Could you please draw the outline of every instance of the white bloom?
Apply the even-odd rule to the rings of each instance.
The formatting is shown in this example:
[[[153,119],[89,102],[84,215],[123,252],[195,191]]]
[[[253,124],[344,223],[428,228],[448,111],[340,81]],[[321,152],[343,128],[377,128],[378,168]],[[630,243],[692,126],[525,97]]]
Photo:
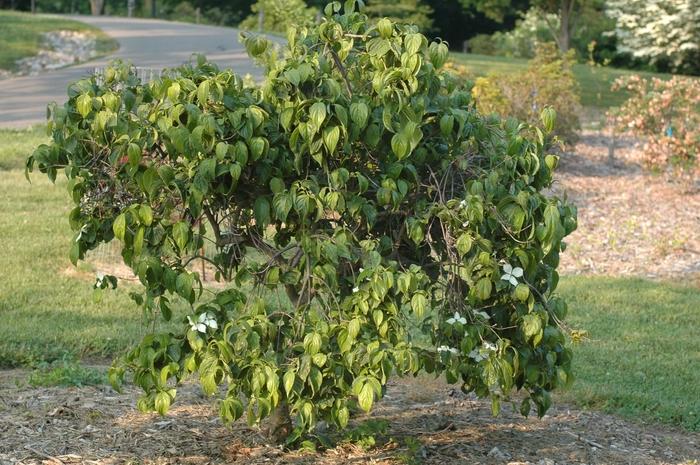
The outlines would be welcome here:
[[[488,341],[484,341],[481,347],[473,349],[467,356],[478,362],[488,359],[490,355],[490,352],[496,351],[497,347],[492,343]]]
[[[482,354],[480,350],[476,349],[473,349],[468,355],[469,358],[471,358],[477,362],[479,362],[488,358],[488,355],[486,355]]]
[[[465,208],[467,205],[467,204],[466,200],[461,200],[459,205],[461,208]]]
[[[217,329],[218,325],[215,319],[213,314],[207,312],[200,314],[198,319],[194,322],[190,316],[187,317],[188,321],[191,326],[191,331],[197,331],[202,333],[206,333],[207,328]]]
[[[496,350],[496,346],[490,342],[488,341],[484,341],[483,343],[483,347],[490,351],[494,351]]]
[[[364,268],[360,267],[359,269],[359,273],[360,273],[364,272]]]
[[[82,237],[83,234],[87,232],[88,226],[87,224],[86,224],[82,226],[78,233],[78,234],[75,239],[75,242],[79,242]]]
[[[359,292],[359,287],[354,287],[352,290],[353,293],[355,293]]]
[[[455,312],[453,316],[447,320],[447,323],[453,325],[458,322],[462,324],[466,324],[466,320],[465,318],[461,316],[459,312]]]
[[[501,279],[509,282],[514,286],[518,286],[518,281],[519,280],[515,279],[523,276],[523,268],[518,267],[513,268],[510,264],[506,263],[503,267],[504,274],[502,275]]]
[[[443,345],[437,348],[438,353],[439,352],[448,352],[452,354],[457,354],[458,352],[459,351],[455,348],[454,348],[447,346]]]
[[[463,222],[462,225],[463,228],[467,228],[469,224],[468,222]]]

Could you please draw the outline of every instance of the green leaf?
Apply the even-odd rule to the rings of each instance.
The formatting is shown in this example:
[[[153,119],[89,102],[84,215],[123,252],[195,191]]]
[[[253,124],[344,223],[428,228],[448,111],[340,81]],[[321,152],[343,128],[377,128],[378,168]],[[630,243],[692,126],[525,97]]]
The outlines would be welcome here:
[[[542,322],[537,314],[528,314],[523,316],[523,320],[521,326],[521,328],[527,340],[532,340],[534,345],[537,346],[542,336]]]
[[[358,404],[365,412],[369,412],[371,410],[374,400],[374,391],[371,384],[367,381],[363,386],[358,395]]]
[[[323,140],[326,147],[329,153],[334,153],[339,140],[340,134],[340,130],[338,126],[330,126],[323,129]]]
[[[411,300],[411,307],[413,311],[419,318],[423,316],[428,305],[428,301],[425,295],[421,293],[415,293]]]
[[[189,236],[190,230],[189,226],[185,221],[181,221],[173,225],[173,238],[180,252],[183,252],[185,249],[189,240]]]
[[[295,372],[290,369],[285,372],[283,379],[283,383],[285,391],[288,399],[291,393],[293,389],[296,376]]]
[[[82,94],[77,98],[76,103],[77,109],[80,115],[85,119],[92,110],[92,97],[86,94]]]
[[[369,110],[367,106],[364,102],[357,102],[351,104],[350,109],[350,116],[352,120],[359,128],[364,129],[367,123],[369,115]]]
[[[167,94],[168,99],[172,102],[176,102],[178,99],[181,89],[179,83],[175,82],[168,87]]]
[[[138,145],[134,143],[129,143],[127,151],[129,164],[132,166],[136,166],[140,163],[142,156],[142,150]]]
[[[166,414],[171,402],[171,399],[168,393],[164,391],[156,393],[155,400],[155,409],[161,416]]]
[[[472,240],[471,236],[467,233],[463,233],[457,240],[456,247],[460,256],[461,257],[468,253],[472,246]]]
[[[404,135],[403,133],[398,133],[393,136],[391,142],[391,146],[392,150],[399,160],[405,158],[409,153],[410,147],[410,143]]]
[[[197,89],[197,98],[200,104],[203,105],[207,103],[209,97],[210,89],[210,84],[208,80],[203,80],[199,85]]]
[[[257,226],[264,228],[271,222],[270,207],[269,201],[264,197],[258,197],[255,202],[254,207],[254,214]]]
[[[303,345],[304,349],[307,354],[312,356],[319,352],[321,345],[322,341],[321,334],[315,333],[310,333],[305,336]]]
[[[411,55],[417,54],[422,45],[423,41],[423,35],[416,33],[407,34],[404,39],[404,45],[407,52]]]
[[[317,129],[321,127],[326,117],[326,105],[321,102],[316,102],[311,106],[309,116],[311,121]]]
[[[485,277],[478,280],[475,286],[475,295],[478,299],[483,301],[488,299],[491,295],[492,289],[492,281],[488,278]]]
[[[522,283],[518,284],[514,291],[515,298],[522,302],[526,302],[530,296],[530,292],[529,288],[527,284]]]
[[[146,226],[150,226],[153,221],[153,212],[150,206],[145,204],[139,206],[138,213],[140,219],[142,223]]]
[[[443,137],[448,137],[451,135],[454,125],[454,116],[446,114],[441,117],[440,122],[440,127],[441,133]]]
[[[349,419],[350,415],[349,410],[347,407],[343,407],[338,410],[337,417],[337,421],[340,428],[346,428],[349,421]]]
[[[120,213],[114,221],[112,227],[115,237],[121,241],[124,241],[125,236],[126,232],[126,217],[125,213]]]
[[[269,184],[271,191],[275,194],[284,191],[285,187],[284,181],[280,178],[275,177],[270,180]]]

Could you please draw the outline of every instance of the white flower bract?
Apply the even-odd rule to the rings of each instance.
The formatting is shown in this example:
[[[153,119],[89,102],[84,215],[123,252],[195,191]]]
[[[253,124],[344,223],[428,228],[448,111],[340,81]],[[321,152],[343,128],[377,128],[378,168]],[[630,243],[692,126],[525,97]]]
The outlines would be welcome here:
[[[448,352],[452,354],[456,354],[459,352],[456,348],[448,347],[450,346],[441,345],[443,346],[439,346],[437,349],[438,352]]]
[[[523,277],[523,269],[519,267],[513,267],[507,263],[503,265],[504,274],[501,276],[501,280],[507,281],[514,286],[518,286],[518,282],[517,278]]]
[[[459,312],[455,312],[452,318],[447,319],[447,323],[453,325],[456,323],[466,324],[466,320],[465,318],[461,316]]]
[[[192,331],[198,331],[196,332],[206,333],[207,328],[216,329],[218,328],[218,325],[213,314],[208,312],[200,314],[197,320],[193,320],[191,316],[187,317],[189,323]]]

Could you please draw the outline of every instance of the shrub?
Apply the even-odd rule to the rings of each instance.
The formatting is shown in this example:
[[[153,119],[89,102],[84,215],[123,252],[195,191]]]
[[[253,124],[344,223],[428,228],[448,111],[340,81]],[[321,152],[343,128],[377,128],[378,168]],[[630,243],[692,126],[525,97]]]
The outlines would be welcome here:
[[[298,27],[307,26],[313,23],[316,15],[316,9],[308,7],[303,0],[259,0],[251,6],[252,14],[242,21],[239,27],[248,30],[259,30],[259,14],[263,13],[263,22],[262,26],[264,31],[285,33],[290,26],[296,26]]]
[[[521,18],[517,20],[514,28],[509,31],[498,31],[492,34],[479,34],[468,40],[469,52],[479,54],[526,58],[531,58],[535,56],[538,44],[548,42],[553,39],[552,30],[559,30],[559,15],[546,13],[536,7],[520,14]]]
[[[494,74],[476,79],[472,91],[478,109],[484,113],[495,113],[508,117],[512,117],[536,125],[543,108],[550,106],[557,112],[557,119],[553,133],[566,142],[574,142],[577,137],[577,131],[580,127],[579,115],[581,108],[577,84],[571,68],[572,54],[561,56],[553,43],[539,45],[536,57],[530,61],[527,69],[521,73],[506,73]]]
[[[261,86],[245,87],[238,76],[199,59],[197,63],[171,71],[149,84],[140,83],[129,66],[115,64],[102,75],[73,83],[65,106],[51,105],[49,127],[54,141],[37,149],[27,163],[55,179],[59,168],[68,176],[74,204],[69,221],[75,232],[70,255],[74,263],[102,242],[120,240],[124,262],[133,269],[145,289],[132,297],[145,310],[168,320],[177,295],[190,304],[191,312],[178,331],[151,333],[109,372],[116,387],[128,369],[144,392],[138,408],[164,413],[175,399],[175,383],[195,374],[207,394],[220,396],[220,414],[227,423],[244,415],[252,425],[271,415],[270,435],[293,443],[321,419],[344,428],[353,408],[370,411],[392,375],[443,373],[448,381],[491,400],[495,413],[515,388],[524,391],[520,411],[544,414],[550,404],[550,391],[571,382],[571,355],[561,323],[567,307],[555,293],[562,239],[576,227],[575,207],[543,193],[551,184],[557,157],[545,154],[545,134],[538,128],[479,114],[469,103],[470,99],[441,68],[449,56],[445,43],[430,42],[414,28],[382,20],[372,26],[350,1],[342,15],[337,1],[328,5],[324,22],[311,29],[290,29],[284,54],[262,37],[244,36],[248,52],[266,66],[267,78]],[[207,287],[187,265],[202,259],[211,263],[221,284]],[[117,279],[107,275],[96,282],[97,288],[116,287]],[[543,115],[544,128],[551,131],[555,114],[547,109]],[[205,241],[218,251],[213,255],[199,255]]]
[[[626,91],[630,96],[619,109],[611,111],[609,115],[613,120],[618,130],[630,132],[646,139],[644,150],[644,163],[647,168],[660,171],[671,170],[678,174],[690,175],[697,174],[699,165],[697,161],[700,153],[700,80],[675,75],[669,81],[656,78],[646,79],[636,75],[619,78],[613,85],[613,91]]]

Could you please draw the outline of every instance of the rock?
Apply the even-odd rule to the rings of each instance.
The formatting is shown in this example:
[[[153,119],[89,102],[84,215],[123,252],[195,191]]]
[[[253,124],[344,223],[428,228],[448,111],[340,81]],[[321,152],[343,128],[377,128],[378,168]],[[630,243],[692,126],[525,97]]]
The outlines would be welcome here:
[[[42,41],[42,48],[37,55],[21,59],[16,61],[19,75],[35,75],[43,71],[56,69],[84,61],[96,56],[96,39],[92,34],[75,31],[55,31],[43,34]]]
[[[488,453],[487,456],[498,460],[506,460],[511,458],[511,455],[509,453],[502,451],[497,447],[493,447]]]

